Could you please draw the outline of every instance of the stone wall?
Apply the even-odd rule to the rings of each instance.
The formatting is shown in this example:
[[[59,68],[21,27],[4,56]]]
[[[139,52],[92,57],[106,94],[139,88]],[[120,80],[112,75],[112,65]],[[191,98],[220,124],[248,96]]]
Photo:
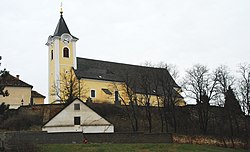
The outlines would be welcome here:
[[[91,143],[171,143],[172,139],[171,134],[163,133],[156,134],[134,133],[102,133],[94,134],[72,133],[56,133],[36,132],[6,132],[4,133],[6,138],[5,141],[8,144],[28,143],[37,144],[64,144],[79,143],[83,143],[84,138],[87,138],[88,142]]]
[[[191,144],[197,144],[204,145],[204,144],[216,146],[227,147],[243,148],[248,149],[250,148],[249,141],[246,141],[238,139],[233,139],[227,138],[221,138],[209,136],[180,135],[167,133],[156,133],[148,134],[139,132],[137,133],[105,133],[91,134],[73,133],[55,133],[37,132],[31,131],[29,132],[25,131],[20,132],[4,132],[0,133],[0,136],[3,141],[4,138],[4,144],[7,148],[12,147],[16,145],[27,144],[79,144],[83,143],[85,138],[88,140],[88,143],[168,143]]]

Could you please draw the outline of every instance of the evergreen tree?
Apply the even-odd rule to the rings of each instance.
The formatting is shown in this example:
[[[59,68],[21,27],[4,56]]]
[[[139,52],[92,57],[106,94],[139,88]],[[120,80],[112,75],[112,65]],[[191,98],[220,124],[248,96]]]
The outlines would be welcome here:
[[[7,119],[9,110],[9,105],[7,105],[3,102],[2,104],[1,102],[0,109],[0,123],[4,122],[2,121],[6,119]]]
[[[230,128],[230,133],[231,141],[234,148],[234,140],[233,140],[235,136],[236,132],[239,133],[239,124],[238,119],[241,115],[240,114],[242,113],[241,108],[239,102],[236,98],[234,93],[231,87],[229,87],[225,95],[225,112],[226,118],[229,124],[228,125]]]
[[[9,75],[9,71],[6,71],[6,69],[2,70],[0,70],[0,95],[4,96],[2,97],[9,96],[9,94],[8,90],[3,90],[5,89],[5,85],[4,84],[3,85],[1,81],[8,73]]]
[[[237,114],[241,113],[241,108],[239,102],[236,98],[234,93],[231,87],[229,87],[226,93],[225,102],[225,109],[232,114]]]

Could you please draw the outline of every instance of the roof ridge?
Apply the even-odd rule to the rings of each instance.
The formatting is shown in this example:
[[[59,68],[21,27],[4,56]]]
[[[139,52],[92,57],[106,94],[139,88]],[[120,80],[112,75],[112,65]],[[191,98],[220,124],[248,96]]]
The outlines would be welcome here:
[[[76,57],[80,59],[90,60],[98,62],[103,62],[108,63],[121,65],[132,66],[146,68],[158,69],[162,69],[167,70],[166,68],[154,67],[147,66],[141,65],[131,64],[118,62],[110,61],[103,60],[93,59],[80,57]]]
[[[138,74],[141,74],[141,76],[148,75],[153,80],[152,76],[161,75],[174,86],[179,87],[169,72],[166,68],[159,68],[151,67],[136,65],[107,61],[77,57],[77,68],[75,71],[78,78],[86,78],[99,80],[103,80],[120,82],[124,81],[123,79],[122,73],[127,75],[128,74],[133,79],[137,81]]]
[[[29,87],[33,88],[33,86],[23,81],[18,78],[17,78],[9,73],[6,74],[8,75],[2,76],[1,76],[2,78],[0,82],[0,84],[7,86],[22,87]],[[19,84],[15,83],[18,82],[19,82]]]

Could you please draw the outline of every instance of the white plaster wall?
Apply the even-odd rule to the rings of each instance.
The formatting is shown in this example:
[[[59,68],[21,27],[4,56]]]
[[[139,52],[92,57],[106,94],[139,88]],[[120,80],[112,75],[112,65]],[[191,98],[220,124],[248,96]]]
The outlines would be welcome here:
[[[66,132],[75,132],[92,133],[113,133],[114,131],[114,126],[112,125],[106,125],[104,126],[71,126],[55,127],[44,127],[43,126],[42,131],[47,131],[49,133]]]

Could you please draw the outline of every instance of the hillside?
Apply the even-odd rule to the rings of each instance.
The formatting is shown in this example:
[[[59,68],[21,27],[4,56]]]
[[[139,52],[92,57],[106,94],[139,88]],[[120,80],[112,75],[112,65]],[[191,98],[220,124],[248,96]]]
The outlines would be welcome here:
[[[174,127],[176,123],[176,133],[185,134],[203,134],[200,129],[199,124],[199,118],[196,106],[186,106],[184,107],[176,107],[175,112],[176,122],[174,122],[173,115],[173,110],[166,111],[162,108],[152,107],[149,108],[152,122],[152,132],[156,133],[161,132],[175,132]],[[132,132],[133,130],[132,123],[135,127],[135,116],[138,122],[138,132],[149,132],[149,123],[147,115],[147,110],[144,106],[135,107],[133,113],[133,108],[130,106],[119,106],[112,104],[90,104],[88,105],[100,115],[112,123],[115,127],[115,132]],[[2,129],[13,130],[30,130],[34,129],[39,130],[41,126],[63,108],[64,104],[55,104],[51,105],[43,105],[23,106],[18,109],[11,112],[9,118],[2,123],[1,126]],[[229,123],[226,117],[224,108],[218,107],[209,107],[208,120],[207,135],[222,136],[230,136],[233,129],[233,137],[248,138],[249,136],[250,128],[250,124],[249,117],[242,115],[237,115],[233,121],[232,125],[233,125],[231,129],[228,123]],[[162,115],[165,111],[166,115]],[[136,116],[133,115],[135,112]]]

